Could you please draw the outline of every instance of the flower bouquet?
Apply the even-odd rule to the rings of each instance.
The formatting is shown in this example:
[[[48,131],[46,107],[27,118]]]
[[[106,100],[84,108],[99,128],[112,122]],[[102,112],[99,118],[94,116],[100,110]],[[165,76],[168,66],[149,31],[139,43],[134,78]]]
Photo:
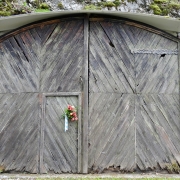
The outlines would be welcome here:
[[[77,115],[77,111],[75,107],[71,105],[68,105],[68,106],[64,111],[63,117],[65,121],[65,125],[64,129],[65,127],[65,133],[68,129],[68,120],[73,121],[77,121],[78,119]]]
[[[65,119],[65,115],[66,116],[68,120],[73,121],[77,121],[78,119],[77,115],[77,111],[75,107],[71,105],[68,105],[66,109],[65,108],[63,116]]]

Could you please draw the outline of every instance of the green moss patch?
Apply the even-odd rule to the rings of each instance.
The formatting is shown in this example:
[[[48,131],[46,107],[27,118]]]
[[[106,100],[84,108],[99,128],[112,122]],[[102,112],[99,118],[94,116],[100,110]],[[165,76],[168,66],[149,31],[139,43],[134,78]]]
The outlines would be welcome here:
[[[173,12],[175,9],[175,11],[179,11],[180,9],[180,3],[178,2],[166,0],[155,0],[150,4],[149,8],[153,10],[153,12],[155,15],[159,15],[166,16]]]
[[[48,9],[35,9],[35,12],[39,12],[37,13],[44,12],[50,12],[50,10]]]
[[[100,10],[103,9],[99,6],[95,6],[97,5],[89,4],[91,5],[86,5],[84,8],[84,10]]]

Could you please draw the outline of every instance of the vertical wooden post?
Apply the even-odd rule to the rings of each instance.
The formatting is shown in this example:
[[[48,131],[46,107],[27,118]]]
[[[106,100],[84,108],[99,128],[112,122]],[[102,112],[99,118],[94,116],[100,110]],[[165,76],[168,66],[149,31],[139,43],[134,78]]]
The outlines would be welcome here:
[[[81,151],[82,153],[82,144],[81,142],[82,138],[81,140],[82,134],[82,120],[81,115],[82,109],[81,104],[82,106],[82,94],[79,94],[78,97],[78,173],[81,173],[82,171],[82,158],[81,153],[82,155]]]
[[[83,107],[82,105],[83,111],[83,119],[82,123],[83,127],[82,141],[82,173],[88,173],[88,52],[89,30],[89,22],[88,15],[85,15],[84,20],[84,54],[83,71],[83,96],[82,101]]]
[[[45,169],[43,167],[43,161],[44,145],[44,135],[45,119],[45,107],[46,99],[44,95],[42,93],[41,95],[42,100],[41,105],[41,114],[40,118],[41,116],[40,129],[40,142],[39,157],[39,173],[41,174],[46,173]]]
[[[177,46],[178,54],[178,64],[179,78],[179,104],[180,102],[180,38],[178,41],[178,48]]]

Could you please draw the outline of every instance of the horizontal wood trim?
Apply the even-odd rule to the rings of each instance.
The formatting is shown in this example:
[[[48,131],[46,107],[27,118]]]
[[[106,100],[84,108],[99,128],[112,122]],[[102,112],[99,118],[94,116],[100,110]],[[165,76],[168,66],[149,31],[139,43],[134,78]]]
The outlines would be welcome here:
[[[48,97],[46,96],[50,97],[51,95],[51,97],[56,96],[78,96],[82,93],[80,92],[60,92],[56,93],[43,93],[43,96]]]

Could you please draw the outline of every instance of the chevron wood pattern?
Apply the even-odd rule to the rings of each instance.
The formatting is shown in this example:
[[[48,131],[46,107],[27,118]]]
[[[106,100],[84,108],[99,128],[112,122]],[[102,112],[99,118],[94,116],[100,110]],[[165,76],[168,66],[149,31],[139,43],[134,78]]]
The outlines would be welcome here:
[[[89,59],[90,67],[89,65],[90,71],[90,92],[111,92],[132,93],[135,87],[135,83],[134,76],[135,78],[134,69],[134,57],[128,52],[130,51],[125,42],[123,41],[121,36],[118,36],[116,42],[111,39],[106,30],[100,23],[96,22],[90,22],[90,45],[89,54],[90,58]],[[113,33],[114,31],[110,32]]]
[[[177,42],[168,39],[164,37],[140,28],[125,24],[127,23],[93,20],[90,24],[90,38],[89,61],[89,89],[90,93],[89,112],[89,168],[95,171],[101,172],[106,169],[113,167],[120,170],[131,171],[136,168],[142,170],[167,169],[168,165],[179,162],[179,153],[180,149],[179,144],[179,83],[178,62],[177,53],[173,53],[177,50]],[[129,125],[126,132],[124,124]],[[117,107],[119,113],[113,113]],[[133,51],[139,52],[133,55]],[[131,106],[126,105],[131,103]]]
[[[36,92],[38,91],[39,81],[38,83],[39,75],[39,60],[34,50],[37,47],[33,48],[35,41],[33,38],[30,47],[27,43],[28,40],[24,33],[20,34],[10,38],[1,44],[0,49],[0,60],[1,58],[0,65],[1,63],[0,70],[1,84],[0,88],[0,92],[3,93],[27,92]],[[26,34],[30,36],[29,32],[26,33]]]
[[[6,93],[8,94],[0,94],[0,153],[0,164],[4,166],[6,171],[11,171],[15,170],[20,172],[24,171],[28,172],[37,173],[38,171],[38,158],[39,148],[38,150],[39,142],[39,133],[38,129],[39,125],[39,107],[37,98],[38,94],[34,93],[29,93],[13,94]]]
[[[180,149],[180,137],[179,120],[180,116],[179,109],[179,94],[170,94],[172,95],[162,94],[157,95],[153,94],[149,94],[145,95],[136,95],[136,122],[137,126],[136,127],[137,137],[136,141],[137,153],[137,164],[140,169],[143,170],[151,169],[152,170],[158,166],[163,169],[166,169],[168,164],[173,164],[180,161],[180,155],[179,157]]]
[[[76,96],[72,96],[68,97],[47,97],[46,102],[45,125],[44,154],[43,159],[44,157],[44,165],[46,169],[47,172],[64,173],[75,173],[79,170],[77,169],[78,165],[78,128],[77,121],[75,122],[71,122],[69,121],[68,131],[66,131],[66,133],[64,128],[65,124],[64,118],[62,118],[64,111],[68,104],[74,105],[76,108],[78,105],[78,100]]]
[[[179,91],[179,79],[178,66],[177,55],[166,55],[162,57],[158,55],[144,54],[136,54],[135,57],[135,64],[136,70],[135,68],[136,74],[136,92],[139,93],[152,93],[159,94],[157,93],[169,94],[176,93],[176,95]]]
[[[70,92],[68,91],[77,92],[82,90],[80,85],[82,73],[83,47],[83,20],[76,20],[78,21],[63,22],[58,24],[54,29],[51,34],[51,38],[49,38],[43,46],[42,52],[42,66],[41,77],[40,81],[41,87],[40,86],[41,91],[50,92]]]
[[[38,173],[42,165],[45,173],[77,173],[81,167],[80,159],[81,153],[78,149],[85,145],[82,157],[89,157],[88,168],[93,171],[98,172],[111,168],[125,171],[166,169],[173,164],[180,164],[180,142],[179,115],[179,69],[177,41],[169,36],[165,36],[163,32],[133,22],[122,20],[90,19],[88,27],[88,21],[81,18],[67,18],[47,21],[30,25],[0,38],[0,159],[0,165],[4,166],[7,171],[14,171]],[[79,143],[81,125],[76,122],[69,123],[69,131],[64,132],[64,120],[60,118],[67,104],[79,105],[78,95],[73,97],[71,93],[82,92],[83,88],[87,90],[82,99],[84,109],[88,109],[87,105],[89,100],[89,112],[80,112],[87,119],[83,121],[82,128],[89,126],[89,132],[82,131],[83,144]],[[53,93],[69,93],[68,96],[45,96],[46,104],[44,104],[44,95]],[[89,69],[89,78],[84,76],[87,69]],[[82,172],[87,172],[85,163]],[[89,135],[89,144],[86,142]],[[89,98],[88,95],[88,84],[89,86]]]
[[[127,94],[105,93],[90,93],[90,100],[89,117],[90,115],[89,124],[89,168],[92,168],[93,171],[102,172],[106,168],[110,166],[118,167],[123,170],[133,170],[135,167],[135,130],[134,107],[134,99],[133,95]]]
[[[41,112],[42,104],[42,92],[56,92],[66,91],[74,92],[81,91],[82,62],[83,56],[83,20],[74,20],[72,19],[63,21],[57,20],[50,22],[32,25],[19,31],[14,32],[12,36],[7,36],[0,44],[0,104],[1,122],[0,153],[0,165],[5,166],[5,171],[25,171],[35,173],[39,173],[39,152],[44,152],[44,162],[47,172],[52,170],[55,172],[77,172],[78,167],[77,154],[77,124],[73,123],[73,127],[69,126],[70,130],[63,136],[59,134],[60,139],[53,139],[57,133],[61,133],[63,127],[61,127],[62,123],[59,124],[60,130],[55,131],[52,127],[53,123],[56,123],[55,112],[61,109],[57,115],[61,116],[63,105],[57,107],[58,97],[53,105],[54,98],[47,99],[55,109],[51,114],[47,107],[47,114],[46,133],[45,139],[41,139],[41,128],[40,122],[43,117]],[[62,150],[56,156],[63,160],[57,163],[54,157],[59,150]],[[78,103],[73,98],[69,101],[72,103]],[[40,146],[42,141],[45,141],[45,147]],[[54,149],[54,147],[59,147],[62,146],[62,149]],[[67,105],[67,101],[63,100],[64,105]],[[40,151],[40,147],[44,149],[43,151]],[[56,140],[57,142],[53,144]]]

